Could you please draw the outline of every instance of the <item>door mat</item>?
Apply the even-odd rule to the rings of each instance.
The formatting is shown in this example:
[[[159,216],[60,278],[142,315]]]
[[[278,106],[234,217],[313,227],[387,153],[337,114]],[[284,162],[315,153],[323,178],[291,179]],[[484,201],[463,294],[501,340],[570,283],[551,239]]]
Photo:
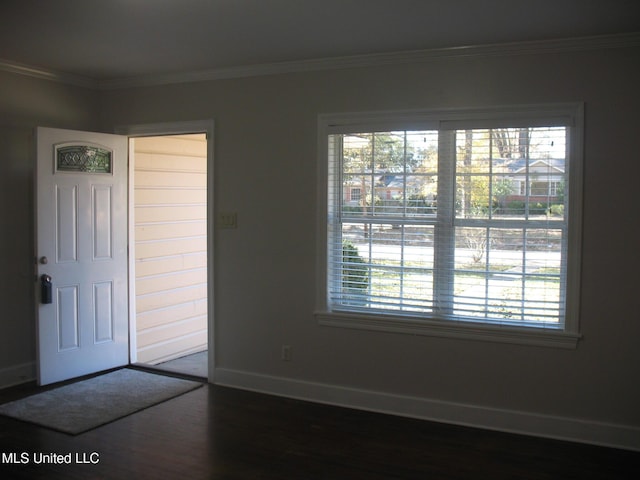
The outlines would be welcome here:
[[[60,387],[1,405],[0,414],[73,435],[79,434],[201,387],[202,383],[130,369],[122,369],[82,381]]]

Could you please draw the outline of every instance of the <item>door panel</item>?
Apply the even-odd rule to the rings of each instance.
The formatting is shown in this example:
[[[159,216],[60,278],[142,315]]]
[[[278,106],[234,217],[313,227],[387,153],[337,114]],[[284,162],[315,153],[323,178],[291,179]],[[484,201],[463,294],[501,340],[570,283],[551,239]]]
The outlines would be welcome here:
[[[93,301],[94,310],[93,315],[94,321],[95,343],[110,342],[114,340],[113,335],[113,327],[114,321],[112,309],[113,301],[113,282],[109,281],[94,284],[93,292],[94,296]]]
[[[111,240],[113,236],[112,230],[113,226],[111,216],[112,204],[112,186],[106,185],[92,185],[93,229],[92,228],[93,243],[93,260],[112,260],[112,255]]]
[[[113,135],[45,128],[37,128],[36,242],[38,263],[38,279],[44,274],[51,276],[52,292],[50,304],[39,302],[37,309],[38,360],[38,382],[42,385],[128,364],[127,203],[127,138]]]
[[[56,185],[55,213],[56,223],[56,241],[57,263],[74,262],[78,261],[77,250],[77,241],[78,237],[77,228],[78,206],[78,185],[66,186]]]
[[[78,285],[66,286],[56,287],[58,304],[56,322],[58,332],[58,351],[62,352],[78,348],[79,346],[79,340],[78,336],[79,326],[78,301]]]

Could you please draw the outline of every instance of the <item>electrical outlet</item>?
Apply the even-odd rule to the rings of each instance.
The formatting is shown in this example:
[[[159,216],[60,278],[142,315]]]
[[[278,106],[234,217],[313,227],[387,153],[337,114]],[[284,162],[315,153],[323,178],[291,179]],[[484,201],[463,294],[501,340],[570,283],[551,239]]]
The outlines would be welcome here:
[[[232,229],[237,228],[237,212],[223,212],[218,214],[218,221],[217,223],[219,228]]]
[[[284,345],[282,346],[281,357],[282,361],[290,362],[292,359],[292,350],[290,345]]]

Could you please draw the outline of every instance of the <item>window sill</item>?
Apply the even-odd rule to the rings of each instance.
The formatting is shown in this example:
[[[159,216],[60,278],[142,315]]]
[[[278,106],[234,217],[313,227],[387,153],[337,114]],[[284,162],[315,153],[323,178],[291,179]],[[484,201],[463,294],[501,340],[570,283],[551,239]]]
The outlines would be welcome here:
[[[458,321],[417,319],[388,315],[370,315],[348,312],[316,312],[316,317],[320,325],[326,326],[406,334],[493,342],[570,349],[576,349],[581,335],[558,330],[539,328],[490,325]]]

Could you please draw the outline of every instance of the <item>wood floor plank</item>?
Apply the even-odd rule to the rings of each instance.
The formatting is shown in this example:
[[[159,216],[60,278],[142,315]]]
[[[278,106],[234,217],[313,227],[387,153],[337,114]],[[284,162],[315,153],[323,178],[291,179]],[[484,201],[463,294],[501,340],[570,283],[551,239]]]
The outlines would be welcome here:
[[[95,464],[0,464],[0,478],[31,479],[266,479],[359,479],[374,480],[381,479],[635,479],[640,471],[640,453],[442,424],[304,402],[217,386],[206,386],[78,436],[71,436],[0,416],[0,454],[9,454],[68,453],[89,459],[94,451],[100,458]],[[29,387],[0,392],[0,403],[30,393]]]

